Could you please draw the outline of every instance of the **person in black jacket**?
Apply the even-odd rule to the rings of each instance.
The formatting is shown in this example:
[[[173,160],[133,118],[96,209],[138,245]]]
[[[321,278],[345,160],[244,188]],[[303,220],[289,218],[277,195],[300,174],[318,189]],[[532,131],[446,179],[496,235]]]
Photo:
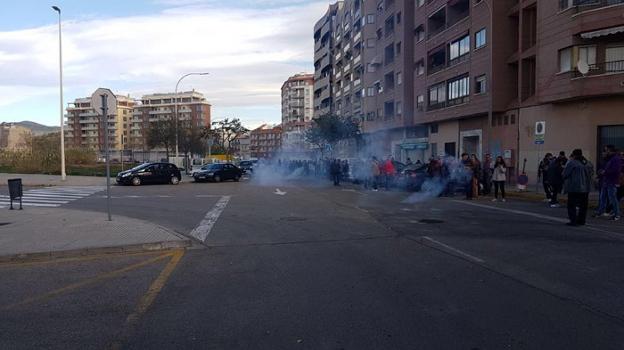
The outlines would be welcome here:
[[[564,159],[561,157],[559,157],[550,162],[547,173],[547,180],[550,186],[552,191],[551,196],[550,207],[555,208],[560,207],[558,200],[558,195],[562,192],[563,186],[563,169]],[[567,157],[564,161],[567,162]]]
[[[553,159],[553,155],[551,153],[547,153],[544,158],[540,163],[538,167],[538,178],[541,178],[545,194],[546,197],[544,201],[550,203],[552,196],[552,190],[550,185],[548,182],[547,172],[550,164]]]
[[[341,164],[340,160],[336,159],[335,159],[331,162],[330,167],[330,174],[334,184],[334,186],[340,186],[341,170]]]

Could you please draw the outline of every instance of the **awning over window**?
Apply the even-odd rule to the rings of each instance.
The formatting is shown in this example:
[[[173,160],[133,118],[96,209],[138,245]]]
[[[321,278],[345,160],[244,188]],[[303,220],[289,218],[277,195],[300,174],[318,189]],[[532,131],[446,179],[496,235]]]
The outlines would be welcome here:
[[[624,32],[624,26],[619,26],[617,27],[613,27],[594,31],[581,33],[580,36],[584,39],[590,39],[598,37],[610,35]]]

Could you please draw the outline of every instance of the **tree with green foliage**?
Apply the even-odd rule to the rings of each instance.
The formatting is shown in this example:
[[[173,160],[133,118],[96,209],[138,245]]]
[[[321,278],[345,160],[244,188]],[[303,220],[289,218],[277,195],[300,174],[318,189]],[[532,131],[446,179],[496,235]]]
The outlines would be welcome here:
[[[205,131],[205,134],[212,136],[215,144],[225,151],[225,153],[229,158],[232,149],[231,144],[234,139],[240,134],[244,134],[250,130],[244,127],[239,118],[227,118],[223,120],[213,122],[212,127],[209,131]]]
[[[325,147],[330,146],[332,150],[339,141],[355,138],[357,141],[361,136],[359,122],[352,118],[343,118],[333,115],[328,115],[313,119],[313,126],[306,131],[305,138],[307,142],[316,146],[320,149],[321,155],[323,158]]]

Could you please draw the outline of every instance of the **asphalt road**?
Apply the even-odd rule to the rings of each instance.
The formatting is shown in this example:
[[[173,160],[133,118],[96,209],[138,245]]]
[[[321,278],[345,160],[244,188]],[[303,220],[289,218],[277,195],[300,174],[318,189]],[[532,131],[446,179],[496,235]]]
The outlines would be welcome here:
[[[182,184],[178,186],[113,187],[113,213],[155,222],[183,234],[202,237],[190,251],[96,257],[36,264],[0,265],[0,348],[21,349],[41,348],[218,349],[622,349],[624,345],[624,224],[591,219],[589,227],[573,229],[563,225],[565,211],[525,202],[492,203],[484,200],[469,202],[458,199],[433,199],[413,204],[402,203],[407,194],[391,192],[365,192],[351,188],[276,183],[265,187],[246,180],[240,183]],[[74,209],[104,211],[104,192],[66,205]]]

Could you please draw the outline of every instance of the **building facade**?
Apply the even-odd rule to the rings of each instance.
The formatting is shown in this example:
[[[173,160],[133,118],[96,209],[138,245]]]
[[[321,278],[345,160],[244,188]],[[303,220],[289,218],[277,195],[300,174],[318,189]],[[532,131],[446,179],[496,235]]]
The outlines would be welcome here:
[[[265,124],[255,129],[250,132],[250,148],[251,158],[259,159],[260,158],[271,158],[278,154],[281,150],[282,132],[282,126],[270,126]]]
[[[247,160],[251,158],[251,138],[249,133],[245,133],[237,136],[231,143],[232,150],[235,156],[242,160]]]
[[[290,77],[282,86],[281,92],[282,96],[282,126],[283,130],[282,137],[282,151],[290,153],[304,153],[308,148],[305,141],[305,131],[310,127],[313,115],[313,92],[314,78],[313,74],[308,74],[302,73]]]
[[[149,153],[153,152],[148,145],[147,135],[150,125],[159,121],[175,120],[175,111],[176,95],[173,93],[155,93],[157,94],[144,95],[133,110],[130,126],[130,143],[133,151],[136,155],[136,159],[142,159],[142,157],[154,157]],[[206,99],[203,94],[193,90],[188,92],[179,92],[177,96],[177,110],[179,127],[202,128],[211,126],[211,105]]]
[[[624,149],[624,98],[624,0],[570,0],[548,1],[526,0],[418,0],[405,2],[394,0],[368,1],[346,0],[331,6],[315,27],[315,115],[321,111],[324,101],[330,101],[328,112],[344,116],[360,116],[362,128],[372,153],[382,155],[386,152],[400,159],[425,160],[432,156],[458,156],[462,153],[475,153],[480,159],[487,153],[504,156],[511,169],[511,178],[521,169],[525,159],[527,172],[534,178],[538,160],[547,152],[569,151],[581,147],[593,162],[597,161],[600,147],[610,143]],[[539,121],[546,122],[546,134],[543,142],[535,137],[535,124]],[[574,130],[574,137],[569,137],[569,130]],[[323,89],[328,80],[330,89]],[[326,49],[332,54],[325,58]]]
[[[91,106],[91,98],[79,98],[70,104],[66,111],[66,116],[67,124],[65,128],[65,141],[68,147],[77,148],[87,148],[96,151],[102,155],[105,149],[105,125],[103,120]],[[122,96],[118,95],[116,110],[113,115],[108,115],[108,139],[111,152],[120,152],[131,149],[129,142],[129,122],[132,117],[132,112],[136,102],[128,96]]]

